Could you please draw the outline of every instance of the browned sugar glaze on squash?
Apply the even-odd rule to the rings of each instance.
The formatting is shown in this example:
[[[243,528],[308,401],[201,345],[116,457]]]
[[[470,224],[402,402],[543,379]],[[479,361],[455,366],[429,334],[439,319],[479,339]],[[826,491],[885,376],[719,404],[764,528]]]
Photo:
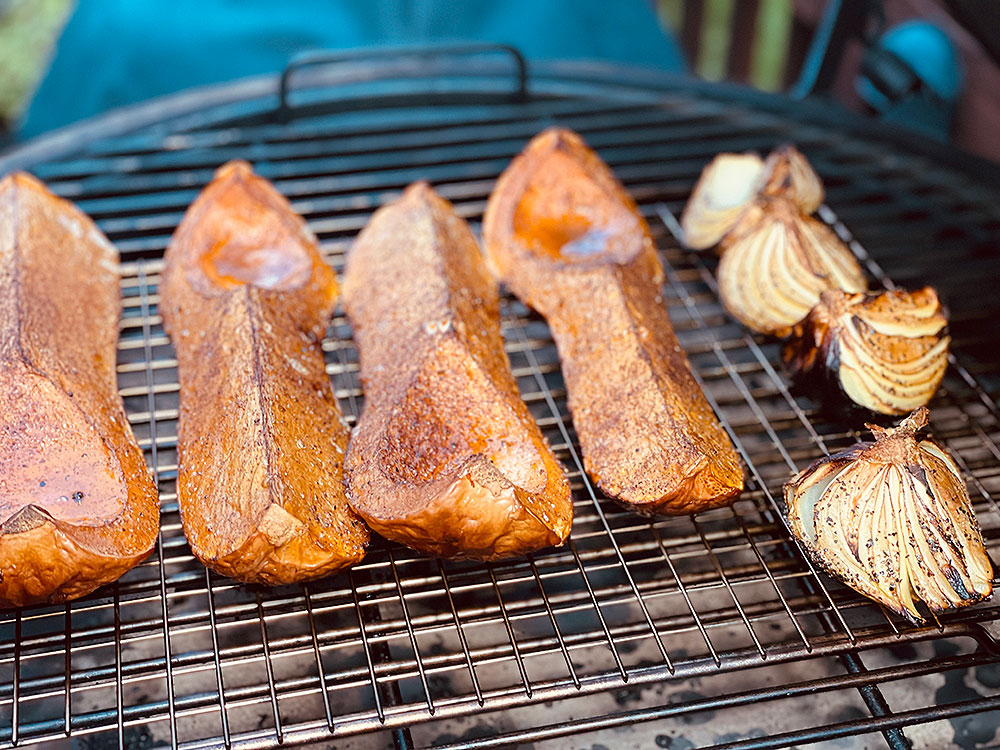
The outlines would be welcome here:
[[[736,452],[690,371],[689,363],[675,336],[659,289],[664,275],[649,230],[633,202],[605,164],[573,132],[553,128],[535,137],[502,175],[489,200],[484,221],[484,239],[489,258],[501,278],[515,294],[546,317],[558,348],[571,411],[587,472],[604,492],[641,512],[684,514],[728,503],[743,489],[743,478]]]
[[[117,387],[116,358],[120,304],[118,253],[89,218],[29,175],[15,174],[0,180],[0,513],[0,607],[73,599],[117,578],[148,555],[156,539],[159,517],[158,494],[127,420]]]
[[[572,505],[567,480],[520,396],[502,345],[498,294],[467,224],[427,184],[413,184],[398,201],[376,212],[351,249],[344,278],[344,300],[359,348],[366,404],[347,457],[349,496],[355,509],[383,536],[436,556],[492,560],[563,543],[571,527]]]
[[[349,436],[326,372],[321,345],[338,293],[335,274],[321,256],[315,237],[275,188],[240,161],[224,165],[191,206],[167,250],[160,309],[177,353],[181,389],[178,498],[184,529],[194,554],[213,570],[242,581],[275,584],[315,579],[363,559],[369,532],[347,505],[343,484],[343,459]]]

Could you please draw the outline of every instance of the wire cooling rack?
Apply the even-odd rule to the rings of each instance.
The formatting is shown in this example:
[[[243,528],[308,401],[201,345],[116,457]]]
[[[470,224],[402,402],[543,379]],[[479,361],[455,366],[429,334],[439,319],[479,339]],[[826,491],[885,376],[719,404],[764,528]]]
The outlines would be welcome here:
[[[644,721],[687,722],[712,712],[730,729],[748,706],[771,717],[768,737],[742,734],[719,745],[760,749],[864,735],[877,746],[907,747],[906,728],[1000,709],[1000,695],[980,693],[947,703],[902,688],[929,674],[950,675],[999,663],[995,603],[953,612],[924,627],[912,626],[814,570],[791,541],[780,512],[780,487],[795,470],[864,436],[789,385],[777,370],[777,345],[748,333],[719,306],[711,258],[683,251],[671,230],[700,168],[718,150],[767,149],[781,141],[795,140],[828,181],[830,201],[857,226],[876,203],[882,227],[937,226],[938,218],[911,214],[915,200],[963,206],[964,220],[989,228],[998,218],[988,201],[969,202],[972,185],[916,156],[879,157],[869,144],[731,102],[720,104],[681,92],[657,91],[639,102],[591,80],[586,95],[565,93],[566,79],[537,80],[533,97],[521,102],[426,104],[415,98],[395,109],[371,101],[282,123],[214,119],[93,141],[80,153],[36,165],[36,174],[91,213],[123,252],[123,309],[118,374],[129,419],[154,471],[163,505],[162,530],[152,557],[120,580],[77,602],[0,614],[0,746],[71,738],[75,747],[269,747],[363,735],[400,747],[489,747],[550,740]],[[503,332],[519,390],[572,479],[576,520],[566,546],[495,564],[438,561],[376,539],[364,561],[349,571],[315,583],[271,589],[243,586],[210,573],[191,556],[178,521],[176,494],[177,364],[157,311],[162,250],[187,205],[217,166],[230,158],[247,158],[305,214],[338,274],[350,240],[374,210],[416,178],[428,178],[476,228],[494,178],[533,133],[555,122],[577,129],[599,150],[636,197],[658,243],[666,269],[664,293],[675,328],[710,402],[737,446],[747,470],[747,489],[734,505],[689,517],[646,519],[624,510],[597,493],[583,474],[554,346],[545,323],[510,296],[502,298]],[[965,476],[992,554],[1000,547],[1000,421],[996,404],[956,360],[932,404],[932,434],[953,452]],[[328,370],[349,423],[364,404],[349,324],[338,310],[324,344]],[[826,206],[821,215],[845,237],[875,280],[889,284],[880,268]],[[494,717],[498,728],[480,737],[441,732],[466,717]],[[694,680],[704,687],[655,701],[649,691],[661,685],[690,686]],[[822,706],[840,700],[855,711],[831,717]],[[606,704],[624,689],[645,697],[640,701]]]

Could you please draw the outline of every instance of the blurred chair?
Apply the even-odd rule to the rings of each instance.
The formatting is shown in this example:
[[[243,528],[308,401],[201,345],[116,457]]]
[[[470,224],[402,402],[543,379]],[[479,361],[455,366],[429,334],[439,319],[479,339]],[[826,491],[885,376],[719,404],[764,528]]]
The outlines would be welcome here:
[[[656,0],[662,22],[676,34],[692,69],[697,75],[708,80],[725,80],[748,84],[760,89],[773,91],[784,90],[791,86],[798,74],[813,36],[813,30],[798,21],[793,11],[792,0]]]
[[[799,97],[827,97],[854,111],[883,117],[894,124],[951,140],[955,145],[1000,163],[1000,99],[995,92],[1000,89],[1000,3],[996,0],[656,0],[660,16],[676,33],[695,73],[710,80],[728,80]],[[914,20],[925,25],[915,34]],[[929,68],[931,58],[938,60],[937,69]]]

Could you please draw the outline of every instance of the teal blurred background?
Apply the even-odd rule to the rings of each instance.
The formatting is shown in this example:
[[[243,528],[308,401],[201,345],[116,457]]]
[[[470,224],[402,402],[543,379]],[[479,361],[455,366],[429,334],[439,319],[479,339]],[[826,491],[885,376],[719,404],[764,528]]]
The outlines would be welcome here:
[[[84,0],[66,9],[66,20],[45,73],[16,127],[20,138],[28,137],[110,109],[194,86],[282,70],[293,54],[308,50],[476,40],[514,44],[530,59],[598,59],[675,71],[685,69],[679,47],[661,27],[653,6],[645,0],[506,0],[494,3],[447,0],[299,0],[281,3],[268,0]],[[56,16],[58,3],[36,0]]]
[[[769,91],[787,91],[795,83],[825,9],[838,4],[819,0],[405,0],[0,0],[0,147],[115,108],[188,88],[281,70],[295,53],[311,50],[476,40],[514,44],[530,59],[586,59],[622,63],[688,74],[709,81],[726,80]],[[940,117],[923,118],[958,145],[1000,163],[1000,140],[993,135],[1000,126],[1000,36],[997,32],[1000,2],[987,4],[974,0],[878,0],[890,28],[915,18],[930,21],[954,44],[966,84]],[[908,122],[921,119],[906,105],[875,112],[858,94],[857,77],[864,50],[855,40],[846,47],[831,94],[840,107]]]

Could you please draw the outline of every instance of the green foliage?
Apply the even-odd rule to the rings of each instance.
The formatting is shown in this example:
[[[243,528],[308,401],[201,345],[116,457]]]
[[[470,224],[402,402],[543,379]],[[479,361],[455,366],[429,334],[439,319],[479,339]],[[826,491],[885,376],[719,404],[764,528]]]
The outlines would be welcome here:
[[[0,0],[0,82],[0,121],[11,121],[22,112],[42,75],[51,53],[54,43],[74,4],[72,0]]]
[[[782,86],[787,59],[792,17],[791,0],[761,0],[755,32],[756,40],[751,56],[750,79],[753,85],[764,90],[773,91],[779,90]]]
[[[692,67],[699,76],[708,80],[722,80],[726,75],[732,42],[732,33],[753,34],[749,80],[754,87],[773,91],[781,88],[787,63],[792,14],[792,0],[759,0],[754,27],[747,29],[732,29],[732,19],[736,4],[748,0],[700,0],[702,8],[701,26],[698,35],[698,48],[695,59],[691,61]],[[658,0],[657,9],[661,24],[680,38],[686,14],[693,3],[683,0]]]
[[[701,31],[698,58],[696,64],[696,72],[706,80],[715,81],[725,79],[731,42],[730,31],[734,0],[705,0],[703,21]]]

